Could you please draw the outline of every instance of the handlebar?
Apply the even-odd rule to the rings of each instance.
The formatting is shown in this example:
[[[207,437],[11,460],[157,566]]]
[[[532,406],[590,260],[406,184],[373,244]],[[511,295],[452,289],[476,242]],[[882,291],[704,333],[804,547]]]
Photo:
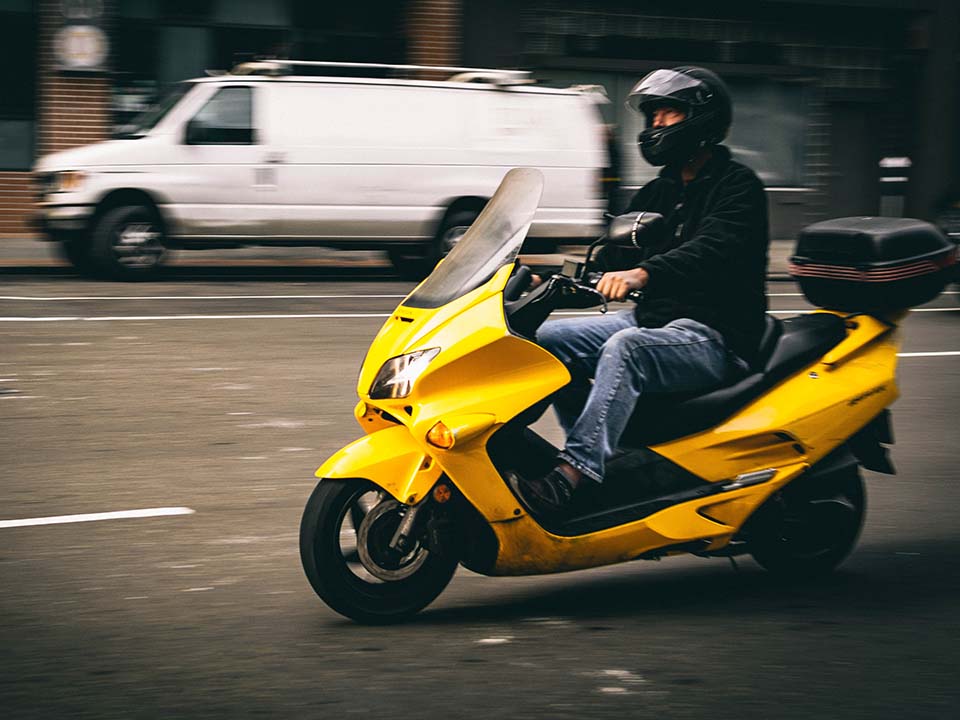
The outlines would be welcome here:
[[[603,273],[585,273],[582,264],[572,262],[565,265],[563,272],[550,276],[526,294],[520,295],[529,286],[530,276],[528,268],[518,268],[516,284],[509,283],[504,292],[504,305],[506,318],[512,330],[520,335],[533,339],[539,327],[555,309],[583,309],[601,306],[601,312],[607,312],[607,299],[595,288]],[[628,294],[627,299],[639,303],[643,298],[643,291],[637,290]]]
[[[595,289],[604,273],[598,272],[590,272],[585,274],[581,281],[586,286]],[[642,289],[638,289],[629,292],[625,298],[625,301],[631,301],[637,303],[644,301],[644,293]]]

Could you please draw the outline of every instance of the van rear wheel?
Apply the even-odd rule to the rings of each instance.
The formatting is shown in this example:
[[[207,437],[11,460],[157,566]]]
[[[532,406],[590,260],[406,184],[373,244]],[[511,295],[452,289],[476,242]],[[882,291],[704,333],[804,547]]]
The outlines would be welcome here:
[[[429,274],[440,260],[444,258],[457,244],[478,216],[478,212],[471,210],[458,210],[447,214],[433,239],[428,245],[415,248],[399,248],[388,250],[389,257],[398,273],[406,279],[421,280]]]
[[[141,206],[122,206],[107,211],[98,221],[93,229],[90,254],[98,274],[110,279],[123,280],[145,280],[155,276],[166,256],[166,251],[160,219],[152,208]]]

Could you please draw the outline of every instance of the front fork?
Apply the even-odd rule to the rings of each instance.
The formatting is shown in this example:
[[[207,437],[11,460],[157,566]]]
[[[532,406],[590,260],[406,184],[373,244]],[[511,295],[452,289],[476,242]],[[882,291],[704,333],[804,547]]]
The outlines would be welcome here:
[[[423,540],[430,551],[443,555],[456,549],[456,509],[462,501],[451,484],[443,476],[420,502],[407,508],[389,544],[390,549],[403,555],[411,551],[419,539]]]

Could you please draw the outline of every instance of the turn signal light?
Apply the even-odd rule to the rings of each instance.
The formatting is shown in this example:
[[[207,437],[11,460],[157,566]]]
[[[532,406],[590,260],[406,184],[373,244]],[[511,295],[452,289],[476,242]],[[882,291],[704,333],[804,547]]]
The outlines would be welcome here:
[[[443,504],[449,501],[452,497],[452,493],[449,486],[441,483],[435,486],[433,490],[433,499],[439,504]]]
[[[430,444],[443,449],[449,449],[453,447],[455,440],[453,432],[442,422],[437,422],[428,432],[426,438]]]

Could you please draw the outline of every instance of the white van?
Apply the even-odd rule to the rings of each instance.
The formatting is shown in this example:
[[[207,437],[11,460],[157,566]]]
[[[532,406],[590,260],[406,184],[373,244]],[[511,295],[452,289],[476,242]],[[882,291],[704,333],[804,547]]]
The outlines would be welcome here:
[[[476,216],[510,167],[540,168],[546,189],[529,237],[555,242],[587,241],[601,232],[603,208],[601,177],[607,159],[598,104],[606,98],[591,88],[554,89],[535,85],[526,72],[279,61],[242,64],[228,74],[184,82],[153,110],[143,115],[117,139],[46,156],[34,168],[42,187],[37,219],[46,238],[61,243],[65,256],[83,271],[125,279],[149,276],[162,261],[166,248],[201,248],[253,245],[315,245],[356,249],[385,249],[404,276],[426,274]],[[446,81],[319,76],[308,73],[346,67],[352,73],[399,69],[421,73],[457,72]]]

